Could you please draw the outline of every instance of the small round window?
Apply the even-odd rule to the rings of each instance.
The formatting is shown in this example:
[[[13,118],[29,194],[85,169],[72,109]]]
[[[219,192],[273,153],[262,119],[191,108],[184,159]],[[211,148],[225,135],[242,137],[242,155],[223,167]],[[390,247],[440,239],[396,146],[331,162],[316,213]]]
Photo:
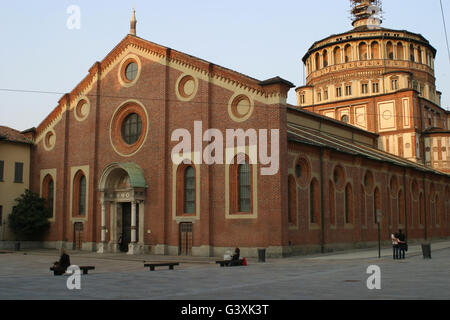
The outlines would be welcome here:
[[[137,142],[141,135],[142,131],[142,120],[139,116],[139,115],[135,113],[131,113],[123,120],[121,131],[123,140],[129,145],[132,145]]]
[[[128,64],[125,70],[125,76],[128,81],[133,81],[136,79],[138,72],[138,67],[136,63],[134,62],[132,62]]]
[[[341,121],[347,123],[349,122],[349,116],[348,115],[344,115],[341,117]]]

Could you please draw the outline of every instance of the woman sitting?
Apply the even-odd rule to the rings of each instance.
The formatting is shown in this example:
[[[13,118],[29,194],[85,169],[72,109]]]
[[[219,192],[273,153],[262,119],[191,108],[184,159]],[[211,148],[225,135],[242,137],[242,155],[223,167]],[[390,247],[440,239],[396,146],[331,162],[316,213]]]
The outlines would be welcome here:
[[[69,255],[66,253],[65,249],[61,249],[61,253],[60,260],[54,263],[53,267],[54,275],[61,275],[65,273],[67,269],[71,264]]]

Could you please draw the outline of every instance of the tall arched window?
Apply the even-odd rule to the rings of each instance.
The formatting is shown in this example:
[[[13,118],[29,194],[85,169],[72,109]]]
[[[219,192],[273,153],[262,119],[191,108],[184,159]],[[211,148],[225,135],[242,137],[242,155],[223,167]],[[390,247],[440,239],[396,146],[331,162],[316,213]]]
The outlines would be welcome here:
[[[319,223],[320,198],[319,187],[318,181],[314,178],[311,182],[310,187],[310,222],[313,223]]]
[[[349,62],[352,61],[352,50],[351,45],[347,44],[344,49],[345,58],[345,62]]]
[[[359,51],[359,60],[367,60],[368,56],[367,51],[367,45],[365,42],[361,42],[358,47]]]
[[[346,188],[345,189],[345,223],[347,224],[351,224],[353,220],[353,195],[352,188],[350,184],[347,184]]]
[[[378,43],[378,42],[375,41],[371,43],[371,59],[380,59],[380,47]]]
[[[411,43],[410,48],[410,60],[413,62],[415,62],[415,50],[413,45]]]
[[[52,176],[49,174],[44,178],[42,188],[42,197],[47,200],[46,201],[47,207],[49,210],[49,217],[53,217],[54,205],[54,182]]]
[[[420,208],[419,215],[419,225],[424,225],[425,210],[424,197],[422,192],[421,191],[419,198],[419,204]]]
[[[297,223],[296,219],[297,205],[296,187],[296,183],[295,178],[291,175],[289,175],[288,180],[288,222],[291,224],[296,225]]]
[[[402,190],[400,190],[398,194],[398,224],[402,225],[403,223],[404,225],[405,211],[405,203],[404,196]]]
[[[374,192],[374,206],[373,204],[374,210],[374,223],[377,223],[377,211],[381,209],[381,202],[380,193],[378,188],[376,188]]]
[[[362,225],[366,226],[367,225],[367,221],[366,202],[366,194],[364,185],[361,184],[360,188],[360,192],[361,210],[361,221]]]
[[[404,60],[404,50],[403,45],[400,41],[398,44],[397,42],[397,59],[400,60]]]
[[[328,54],[327,50],[324,50],[322,54],[323,56],[323,66],[324,68],[328,66]]]
[[[441,213],[439,199],[439,197],[436,193],[435,200],[435,223],[436,225],[440,225],[441,220],[440,213]]]
[[[315,58],[315,70],[319,70],[320,68],[320,57],[319,53],[316,53]]]
[[[389,41],[386,46],[386,49],[387,59],[393,60],[394,59],[394,55],[393,44]]]
[[[87,185],[86,178],[83,171],[79,170],[76,174],[73,181],[73,189],[72,210],[72,214],[76,216],[85,216],[87,211],[86,205],[87,189]]]
[[[238,202],[239,212],[251,212],[251,180],[250,167],[249,163],[246,161],[238,166]]]
[[[329,199],[330,217],[330,224],[332,225],[336,225],[335,208],[335,189],[334,184],[331,180],[329,183]]]
[[[341,62],[341,48],[339,47],[335,47],[333,53],[334,64],[340,64]]]
[[[192,166],[188,166],[185,171],[184,178],[184,213],[195,213],[195,170]]]
[[[79,185],[79,208],[78,215],[83,216],[86,214],[86,179],[84,175],[83,174],[80,178]]]

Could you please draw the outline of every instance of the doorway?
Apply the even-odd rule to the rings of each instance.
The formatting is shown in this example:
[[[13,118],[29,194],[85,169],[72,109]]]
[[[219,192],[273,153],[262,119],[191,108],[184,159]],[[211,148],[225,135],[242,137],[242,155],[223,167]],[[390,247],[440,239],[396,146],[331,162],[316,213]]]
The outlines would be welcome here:
[[[74,225],[74,236],[73,249],[76,250],[82,250],[83,234],[83,223],[81,222],[76,222]]]
[[[132,232],[131,223],[131,202],[121,203],[122,209],[122,228],[121,241],[119,241],[120,249],[121,252],[128,252],[128,248],[130,243],[131,243],[131,230]],[[140,216],[136,215],[136,231],[139,230],[139,217]],[[138,242],[139,241],[138,236],[138,232],[136,232],[136,242]],[[136,204],[136,211],[139,212],[139,206],[140,205]]]
[[[179,254],[181,255],[190,256],[192,255],[193,235],[193,224],[191,223],[180,223],[179,227],[180,229],[180,241]]]

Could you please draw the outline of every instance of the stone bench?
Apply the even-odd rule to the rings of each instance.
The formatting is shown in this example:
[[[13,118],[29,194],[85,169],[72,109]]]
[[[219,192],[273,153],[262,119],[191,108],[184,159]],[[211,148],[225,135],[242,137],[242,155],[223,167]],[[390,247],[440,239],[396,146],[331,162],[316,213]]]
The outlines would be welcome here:
[[[156,266],[157,267],[168,266],[169,268],[169,270],[174,270],[174,266],[178,266],[180,264],[176,262],[174,263],[150,263],[144,264],[144,267],[149,267],[150,269],[150,271],[154,271]]]

